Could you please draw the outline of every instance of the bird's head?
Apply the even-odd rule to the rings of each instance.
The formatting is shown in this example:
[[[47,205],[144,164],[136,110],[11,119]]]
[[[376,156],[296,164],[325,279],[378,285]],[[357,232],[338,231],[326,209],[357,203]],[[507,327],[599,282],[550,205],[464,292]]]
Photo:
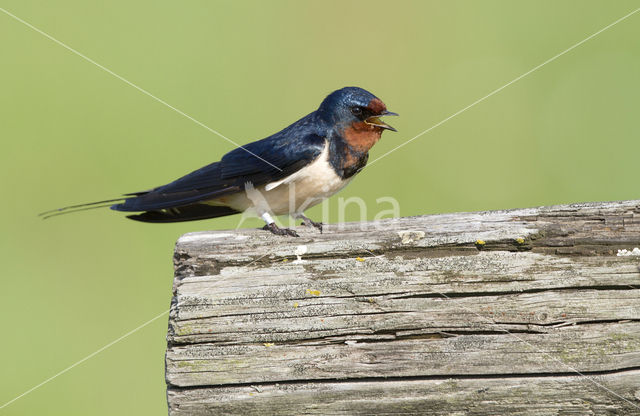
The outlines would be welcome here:
[[[321,104],[318,111],[324,119],[336,126],[339,130],[352,129],[359,131],[368,131],[379,134],[385,129],[393,131],[397,131],[396,129],[382,121],[380,117],[388,115],[393,115],[397,116],[398,114],[388,111],[385,104],[378,98],[369,92],[359,87],[346,87],[330,93]]]

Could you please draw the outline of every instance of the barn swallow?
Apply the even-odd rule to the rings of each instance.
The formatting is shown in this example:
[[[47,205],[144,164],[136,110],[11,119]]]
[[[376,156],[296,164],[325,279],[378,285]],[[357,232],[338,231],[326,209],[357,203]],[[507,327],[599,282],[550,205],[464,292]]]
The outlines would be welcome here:
[[[44,213],[47,217],[64,213],[107,206],[114,210],[129,212],[142,212],[126,217],[133,220],[152,223],[168,223],[213,218],[236,214],[252,208],[266,223],[264,229],[278,235],[298,236],[294,230],[277,227],[272,216],[288,214],[303,220],[303,224],[315,227],[322,231],[322,225],[307,218],[303,212],[344,188],[366,165],[371,147],[377,143],[384,130],[397,131],[381,120],[382,116],[399,115],[389,111],[381,100],[366,90],[356,87],[346,87],[331,93],[323,100],[318,109],[273,135],[232,150],[218,161],[201,168],[168,184],[145,191],[125,194],[122,198],[66,207]]]

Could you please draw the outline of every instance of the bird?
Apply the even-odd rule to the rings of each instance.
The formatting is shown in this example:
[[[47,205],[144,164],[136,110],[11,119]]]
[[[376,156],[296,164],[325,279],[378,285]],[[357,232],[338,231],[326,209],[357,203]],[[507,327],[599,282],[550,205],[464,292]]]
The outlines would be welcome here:
[[[169,223],[216,218],[252,210],[267,223],[263,229],[277,235],[298,237],[296,230],[278,227],[273,217],[288,214],[303,221],[303,225],[317,228],[321,233],[323,224],[312,220],[304,215],[304,211],[343,189],[367,164],[370,150],[380,139],[384,130],[397,130],[381,120],[381,116],[398,116],[395,112],[388,111],[383,101],[365,89],[357,87],[344,87],[329,94],[317,109],[275,134],[239,147],[227,153],[220,159],[167,184],[145,191],[125,194],[120,198],[64,207],[42,213],[45,218],[89,209],[108,207],[114,210],[133,213],[126,218],[147,223]]]

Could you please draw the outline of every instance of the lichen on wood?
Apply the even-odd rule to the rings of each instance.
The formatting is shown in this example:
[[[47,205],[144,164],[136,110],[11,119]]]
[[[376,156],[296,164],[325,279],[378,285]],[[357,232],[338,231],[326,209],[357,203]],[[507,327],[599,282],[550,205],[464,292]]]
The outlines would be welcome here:
[[[569,205],[502,211],[435,215],[325,226],[324,234],[298,227],[299,238],[277,237],[259,230],[213,231],[186,234],[176,243],[174,294],[169,322],[166,374],[170,414],[455,414],[640,414],[640,256],[620,255],[640,246],[640,200]]]

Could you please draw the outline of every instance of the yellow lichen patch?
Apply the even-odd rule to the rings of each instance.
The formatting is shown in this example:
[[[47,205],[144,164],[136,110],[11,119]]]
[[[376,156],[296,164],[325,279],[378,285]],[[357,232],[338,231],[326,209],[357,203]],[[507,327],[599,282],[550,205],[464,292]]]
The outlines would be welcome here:
[[[477,239],[479,240],[476,240],[475,244],[480,246],[484,246],[486,244],[484,240],[483,240]]]
[[[283,263],[287,263],[289,260],[286,258],[285,257],[282,261]]]
[[[306,289],[306,293],[315,296],[319,296],[321,293],[321,291],[317,290]]]
[[[264,343],[263,345],[266,347],[270,347],[274,346],[274,343]]]
[[[360,262],[364,262],[365,260],[365,259],[360,257],[356,257],[356,260]]]
[[[522,238],[516,238],[515,242],[516,241],[519,244],[524,244],[525,240]]]
[[[293,305],[294,308],[298,308],[299,306],[298,302],[294,302]]]

